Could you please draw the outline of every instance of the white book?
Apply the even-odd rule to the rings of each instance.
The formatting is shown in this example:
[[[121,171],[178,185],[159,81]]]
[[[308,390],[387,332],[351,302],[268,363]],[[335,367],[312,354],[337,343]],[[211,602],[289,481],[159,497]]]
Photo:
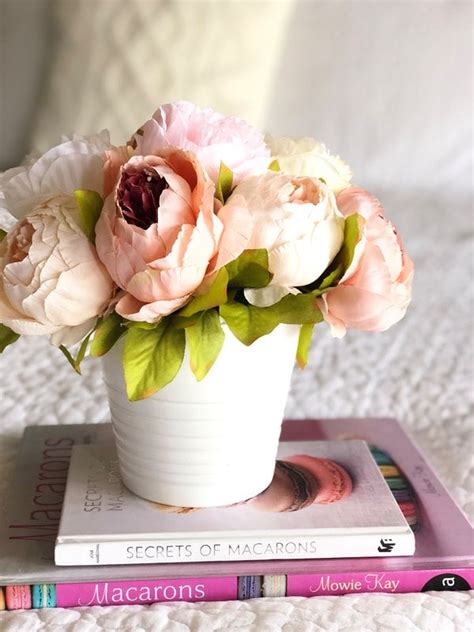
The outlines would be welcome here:
[[[291,441],[280,443],[277,459],[285,479],[285,458],[301,454],[333,460],[348,471],[353,482],[353,490],[349,496],[331,504],[307,504],[303,482],[290,478],[288,485],[279,481],[278,494],[263,494],[246,502],[226,507],[198,509],[171,508],[139,498],[125,488],[120,478],[117,456],[113,445],[78,445],[73,448],[63,508],[55,550],[55,563],[61,566],[74,566],[246,560],[344,558],[413,555],[415,548],[414,536],[364,441]]]

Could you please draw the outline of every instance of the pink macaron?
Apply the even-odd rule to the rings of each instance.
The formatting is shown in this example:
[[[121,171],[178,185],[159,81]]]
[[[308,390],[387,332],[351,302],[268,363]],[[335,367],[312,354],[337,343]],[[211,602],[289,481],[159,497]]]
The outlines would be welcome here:
[[[315,479],[319,481],[319,489],[313,503],[320,504],[329,504],[343,499],[350,495],[352,488],[352,481],[348,473],[344,468],[333,461],[326,459],[313,457],[308,455],[295,455],[284,459],[289,462],[304,468],[310,472]]]
[[[286,461],[277,461],[273,479],[270,485],[263,492],[245,502],[251,504],[253,508],[260,511],[281,513],[298,511],[313,504],[319,491],[319,483],[308,469]]]

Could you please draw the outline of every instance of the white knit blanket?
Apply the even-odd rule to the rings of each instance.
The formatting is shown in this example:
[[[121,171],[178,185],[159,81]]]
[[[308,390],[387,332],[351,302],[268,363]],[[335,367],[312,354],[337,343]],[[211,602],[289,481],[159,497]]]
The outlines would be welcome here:
[[[413,303],[405,320],[384,334],[351,334],[341,341],[331,339],[323,325],[316,329],[310,364],[303,373],[296,369],[287,408],[288,417],[388,415],[397,416],[408,424],[447,486],[471,519],[474,515],[472,492],[472,346],[469,342],[472,326],[472,247],[468,238],[469,206],[458,202],[454,222],[449,207],[442,208],[431,199],[382,196],[395,215],[417,269]],[[473,601],[468,593],[425,593],[392,595],[377,594],[334,597],[259,599],[245,602],[178,604],[159,604],[148,606],[43,610],[0,613],[0,632],[44,630],[80,632],[149,630],[169,632],[251,630],[255,632],[329,630],[333,632],[414,631],[468,632]],[[58,351],[41,340],[23,339],[0,356],[2,433],[0,439],[0,512],[11,477],[18,440],[26,424],[97,422],[107,420],[107,405],[98,362],[86,361],[82,378],[74,374]]]

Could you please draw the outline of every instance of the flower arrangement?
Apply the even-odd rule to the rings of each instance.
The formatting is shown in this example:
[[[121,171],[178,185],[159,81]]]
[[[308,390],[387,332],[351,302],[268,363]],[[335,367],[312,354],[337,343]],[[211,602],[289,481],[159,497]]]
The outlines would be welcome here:
[[[179,371],[187,345],[192,370],[198,380],[203,379],[219,355],[226,335],[232,335],[247,346],[282,323],[301,326],[297,355],[299,366],[305,366],[314,325],[326,321],[335,337],[342,337],[348,328],[382,332],[403,317],[410,299],[414,266],[378,200],[368,192],[351,185],[351,169],[334,155],[313,139],[265,138],[245,122],[184,101],[161,106],[124,146],[113,147],[105,130],[96,136],[67,138],[29,165],[11,169],[0,176],[0,202],[18,221],[8,232],[2,231],[0,250],[0,351],[23,335],[45,335],[61,349],[77,372],[86,353],[99,358],[124,336],[123,367],[129,400],[144,399],[169,383]],[[76,355],[69,348],[80,342]]]

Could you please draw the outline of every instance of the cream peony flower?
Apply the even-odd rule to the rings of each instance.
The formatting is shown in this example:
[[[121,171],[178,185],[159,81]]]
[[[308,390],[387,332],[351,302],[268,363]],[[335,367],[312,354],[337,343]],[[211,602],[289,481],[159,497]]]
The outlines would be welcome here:
[[[51,335],[52,344],[73,344],[81,339],[92,328],[96,317],[104,311],[112,296],[113,284],[105,268],[99,260],[93,244],[88,240],[75,220],[77,209],[74,198],[67,196],[55,196],[37,206],[34,211],[16,224],[0,245],[0,321],[18,334],[33,335]]]
[[[113,283],[99,259],[94,246],[82,231],[78,223],[76,202],[73,194],[76,189],[88,189],[103,194],[103,165],[110,145],[108,131],[90,137],[74,136],[49,150],[37,160],[26,166],[10,169],[0,176],[0,205],[19,220],[11,229],[0,247],[0,322],[19,334],[34,335],[51,335],[53,344],[72,344],[82,338],[92,326],[95,318],[104,311],[113,293]]]
[[[297,176],[304,176],[322,179],[335,194],[350,186],[352,175],[350,167],[337,156],[332,156],[323,144],[309,137],[294,139],[287,137],[277,137],[267,136],[266,141],[271,151],[273,159],[277,161],[282,171],[287,174]]]
[[[34,208],[37,204],[50,197],[61,194],[72,195],[76,189],[87,189],[96,191],[101,194],[103,190],[103,170],[105,151],[111,148],[108,131],[104,130],[96,135],[86,137],[75,134],[71,139],[64,137],[62,143],[50,149],[46,153],[30,164],[8,170],[0,175],[0,205],[15,217],[21,219]]]
[[[266,175],[249,177],[238,185],[225,205],[218,213],[218,217],[224,221],[245,211],[249,214],[250,237],[245,247],[249,249],[266,248],[269,258],[269,268],[273,275],[271,285],[260,290],[246,291],[246,298],[255,305],[267,306],[276,302],[294,288],[309,284],[318,278],[326,269],[340,249],[344,234],[344,218],[337,208],[334,195],[326,185],[316,179],[291,177],[280,173],[268,172]]]

